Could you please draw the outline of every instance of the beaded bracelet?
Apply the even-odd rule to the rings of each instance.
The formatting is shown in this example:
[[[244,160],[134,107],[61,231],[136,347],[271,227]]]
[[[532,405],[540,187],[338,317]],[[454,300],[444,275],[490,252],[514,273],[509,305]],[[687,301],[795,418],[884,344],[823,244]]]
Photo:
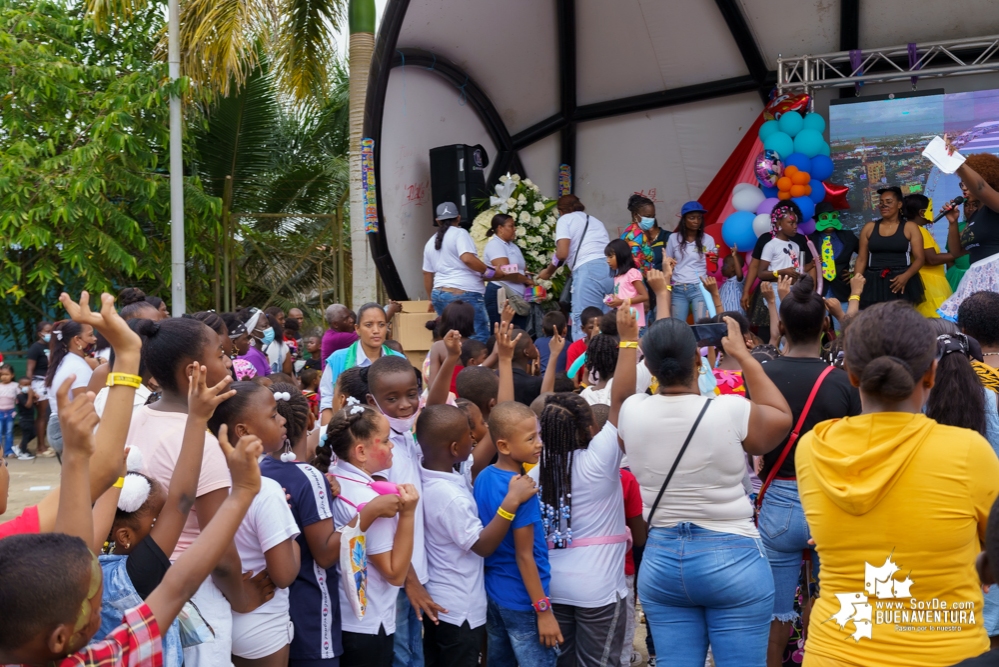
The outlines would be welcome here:
[[[106,383],[109,388],[117,385],[126,386],[134,388],[139,388],[142,383],[142,379],[140,376],[126,373],[110,373]]]

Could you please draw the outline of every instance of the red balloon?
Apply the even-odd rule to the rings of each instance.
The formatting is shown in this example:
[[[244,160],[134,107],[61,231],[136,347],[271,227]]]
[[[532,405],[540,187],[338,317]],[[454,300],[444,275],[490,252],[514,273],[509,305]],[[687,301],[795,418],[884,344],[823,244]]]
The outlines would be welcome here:
[[[777,95],[775,89],[772,98],[766,106],[763,113],[765,120],[778,120],[783,113],[790,111],[797,111],[804,116],[808,111],[810,96],[806,94],[795,95],[787,94]]]
[[[847,201],[846,196],[849,190],[849,186],[827,182],[823,183],[826,193],[824,201],[832,205],[837,210],[846,210],[851,207]]]

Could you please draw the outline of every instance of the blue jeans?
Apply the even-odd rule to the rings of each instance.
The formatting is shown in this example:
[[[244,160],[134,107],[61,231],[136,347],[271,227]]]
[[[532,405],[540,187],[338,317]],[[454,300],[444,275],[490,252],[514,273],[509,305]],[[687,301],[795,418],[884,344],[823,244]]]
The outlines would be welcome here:
[[[791,622],[799,615],[794,610],[794,597],[798,584],[804,550],[810,550],[814,575],[818,576],[819,564],[818,555],[813,546],[809,545],[810,533],[801,504],[796,481],[775,479],[765,493],[759,516],[759,529],[767,554],[774,582],[774,600],[772,621]]]
[[[0,432],[3,438],[3,451],[5,456],[13,452],[13,433],[16,410],[7,410],[5,411],[0,411]]]
[[[703,667],[710,643],[716,667],[765,667],[774,590],[761,540],[706,529],[685,522],[670,528],[652,528],[646,543],[639,572],[638,592],[658,648],[669,647],[669,667]]]
[[[582,325],[580,319],[583,310],[589,307],[597,307],[603,312],[607,312],[608,308],[604,302],[606,295],[613,293],[614,283],[606,263],[599,260],[592,260],[577,267],[572,271],[571,304],[570,314],[574,341],[583,339]]]
[[[475,332],[472,338],[486,344],[490,336],[490,330],[489,317],[485,307],[483,294],[474,292],[467,292],[456,294],[439,289],[433,289],[431,296],[431,300],[436,313],[439,317],[448,305],[455,300],[462,300],[471,304],[475,309],[475,317],[474,324]]]
[[[393,637],[393,667],[423,667],[424,663],[422,631],[423,626],[409,600],[404,588],[398,592],[397,603],[396,631]]]
[[[501,607],[489,598],[487,617],[488,647],[488,664],[492,667],[516,667],[520,665],[526,667],[554,667],[558,655],[557,649],[547,648],[541,643],[537,623],[537,615],[535,611],[517,611]]]
[[[695,283],[687,284],[673,284],[672,289],[672,298],[671,303],[672,317],[686,322],[688,316],[688,312],[692,311],[695,323],[708,316],[708,309],[703,296],[700,285]]]

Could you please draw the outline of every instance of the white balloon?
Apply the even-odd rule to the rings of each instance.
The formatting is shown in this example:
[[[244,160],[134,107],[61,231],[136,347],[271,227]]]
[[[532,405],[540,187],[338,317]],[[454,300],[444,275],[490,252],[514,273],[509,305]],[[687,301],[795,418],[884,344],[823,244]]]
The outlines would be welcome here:
[[[733,195],[734,195],[744,190],[749,189],[759,190],[759,188],[756,184],[750,183],[740,183],[733,187]]]
[[[765,194],[757,187],[750,187],[734,192],[732,200],[732,204],[735,209],[739,211],[746,211],[755,213],[756,210],[766,198]]]
[[[753,232],[758,238],[763,234],[769,232],[771,229],[771,216],[768,214],[758,214],[753,221]]]

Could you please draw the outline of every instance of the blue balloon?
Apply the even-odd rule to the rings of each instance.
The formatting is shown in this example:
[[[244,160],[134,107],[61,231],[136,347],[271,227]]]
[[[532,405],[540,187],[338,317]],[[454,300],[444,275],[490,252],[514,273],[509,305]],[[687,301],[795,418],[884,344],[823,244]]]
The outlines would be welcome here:
[[[825,199],[826,194],[824,186],[821,180],[813,178],[810,182],[811,192],[808,196],[816,205]]]
[[[824,133],[826,126],[826,122],[823,116],[817,113],[810,113],[805,115],[803,121],[803,129],[809,129],[814,130],[820,133]]]
[[[813,130],[803,130],[794,138],[794,148],[795,152],[803,153],[810,158],[820,154],[822,146],[825,142],[821,134]]]
[[[779,121],[771,120],[763,123],[759,130],[759,137],[761,141],[765,141],[771,135],[779,131]]]
[[[767,137],[764,141],[764,148],[768,150],[772,150],[778,153],[783,158],[794,152],[794,140],[787,134],[778,131]]]
[[[790,200],[797,204],[802,213],[803,220],[808,220],[814,216],[815,208],[815,204],[810,197],[798,197]],[[823,192],[824,194],[824,187]]]
[[[832,160],[826,155],[821,153],[811,159],[811,168],[808,172],[812,178],[820,181],[824,181],[828,179],[832,176],[834,168]]]
[[[796,167],[801,171],[811,174],[811,161],[809,157],[799,152],[795,152],[785,158],[784,163],[785,168],[792,165]]]
[[[728,247],[751,248],[755,245],[757,238],[753,230],[753,221],[756,216],[755,212],[743,211],[736,211],[728,216],[723,223],[722,235],[725,243]]]
[[[796,111],[789,111],[782,114],[778,122],[780,131],[794,138],[803,128],[803,119],[800,113]]]
[[[774,187],[763,187],[761,191],[765,194],[767,198],[776,198],[778,194],[778,188]]]

